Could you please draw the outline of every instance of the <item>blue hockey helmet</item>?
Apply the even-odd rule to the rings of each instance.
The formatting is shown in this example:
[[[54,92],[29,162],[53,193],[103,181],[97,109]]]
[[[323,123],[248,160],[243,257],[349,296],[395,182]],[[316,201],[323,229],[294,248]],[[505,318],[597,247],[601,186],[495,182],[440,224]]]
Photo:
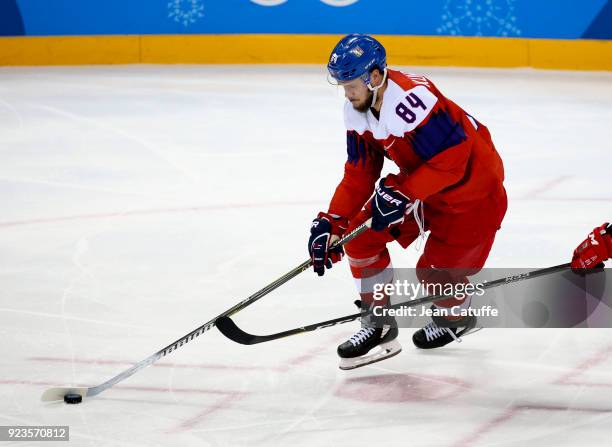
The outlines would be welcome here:
[[[370,83],[370,74],[376,67],[383,73],[386,67],[386,52],[382,44],[375,39],[367,35],[361,34],[349,34],[340,40],[332,51],[327,67],[330,74],[335,81],[349,81],[360,77],[368,86]]]

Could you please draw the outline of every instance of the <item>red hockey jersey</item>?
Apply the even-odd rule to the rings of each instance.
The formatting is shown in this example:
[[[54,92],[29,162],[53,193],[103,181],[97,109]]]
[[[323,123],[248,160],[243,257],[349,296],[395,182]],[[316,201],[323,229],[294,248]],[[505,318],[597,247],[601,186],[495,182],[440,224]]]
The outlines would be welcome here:
[[[347,133],[348,160],[345,164],[344,176],[337,188],[330,204],[329,213],[352,219],[360,210],[372,194],[374,186],[380,175],[385,156],[398,166],[403,179],[401,191],[413,200],[419,199],[430,209],[444,213],[462,213],[479,204],[482,199],[505,195],[502,183],[504,178],[503,164],[493,144],[487,128],[446,97],[426,78],[388,69],[388,82],[378,120],[371,111],[364,113],[356,111],[348,100],[345,105],[344,116]]]

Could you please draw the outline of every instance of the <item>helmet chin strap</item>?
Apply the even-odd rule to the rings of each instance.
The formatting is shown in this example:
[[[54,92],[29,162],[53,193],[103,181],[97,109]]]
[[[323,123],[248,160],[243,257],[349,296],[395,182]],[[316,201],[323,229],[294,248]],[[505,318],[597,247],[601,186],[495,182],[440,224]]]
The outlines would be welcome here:
[[[383,86],[387,78],[387,68],[385,67],[383,71],[383,78],[381,83],[377,86],[376,87],[372,86],[370,82],[369,81],[366,85],[369,90],[373,92],[373,96],[372,101],[370,107],[374,107],[375,104],[377,100],[377,96],[378,90],[379,89]]]

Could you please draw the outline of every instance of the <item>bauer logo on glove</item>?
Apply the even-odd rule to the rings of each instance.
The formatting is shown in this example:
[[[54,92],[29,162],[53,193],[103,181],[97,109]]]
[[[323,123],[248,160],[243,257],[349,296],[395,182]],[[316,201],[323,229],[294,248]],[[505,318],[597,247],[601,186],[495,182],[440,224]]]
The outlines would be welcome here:
[[[390,174],[378,183],[373,199],[371,200],[372,222],[371,228],[376,231],[382,231],[395,224],[403,222],[405,215],[409,208],[412,202],[408,197],[399,190],[399,183],[396,175]]]

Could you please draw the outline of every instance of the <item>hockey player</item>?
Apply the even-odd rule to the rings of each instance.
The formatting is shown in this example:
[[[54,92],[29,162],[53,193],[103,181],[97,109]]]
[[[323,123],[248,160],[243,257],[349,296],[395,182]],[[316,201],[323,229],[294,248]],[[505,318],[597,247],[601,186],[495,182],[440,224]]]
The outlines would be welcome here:
[[[320,212],[312,224],[308,245],[315,272],[320,276],[344,255],[342,248],[329,250],[330,243],[372,217],[371,229],[345,245],[349,264],[364,305],[370,306],[373,300],[372,284],[392,282],[393,272],[387,244],[395,240],[405,249],[428,229],[430,233],[417,266],[417,275],[422,282],[466,283],[466,275],[475,273],[483,267],[507,208],[503,166],[486,127],[442,94],[428,78],[386,68],[386,50],[378,41],[367,35],[352,34],[341,39],[331,53],[327,67],[330,75],[343,89],[347,100],[344,107],[348,159],[344,166],[344,175],[333,196],[327,212]],[[394,319],[388,319],[380,326],[363,317],[361,329],[338,347],[341,369],[351,369],[390,357],[400,352],[401,347],[397,340],[398,330]],[[475,317],[438,317],[412,335],[415,346],[424,349],[443,347],[475,327]],[[469,307],[469,299],[459,300],[451,296],[433,304],[438,308]],[[394,162],[400,172],[380,178],[384,158]],[[453,274],[456,269],[462,269],[462,275]]]

